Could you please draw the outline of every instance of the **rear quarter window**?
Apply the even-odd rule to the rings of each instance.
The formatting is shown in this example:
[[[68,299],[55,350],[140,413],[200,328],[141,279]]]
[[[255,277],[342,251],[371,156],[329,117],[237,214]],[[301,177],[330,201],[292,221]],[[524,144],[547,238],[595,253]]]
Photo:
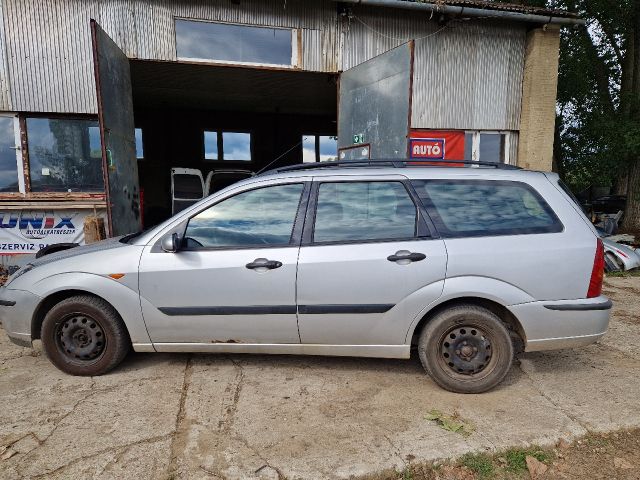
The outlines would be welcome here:
[[[563,226],[551,208],[535,189],[523,182],[491,180],[418,180],[411,182],[441,235],[447,237],[489,236],[506,235],[553,233],[563,231]]]

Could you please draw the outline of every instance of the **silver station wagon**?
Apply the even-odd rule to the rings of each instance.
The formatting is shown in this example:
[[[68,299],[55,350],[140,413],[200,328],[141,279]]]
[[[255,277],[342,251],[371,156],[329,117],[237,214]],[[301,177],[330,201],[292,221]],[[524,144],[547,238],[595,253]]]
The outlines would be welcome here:
[[[340,162],[282,168],[241,181],[190,207],[149,231],[47,255],[18,270],[0,291],[0,316],[9,338],[26,347],[39,338],[47,355],[58,368],[73,375],[100,375],[116,367],[131,348],[138,352],[227,352],[409,358],[414,345],[427,374],[444,389],[465,393],[483,392],[497,385],[508,373],[516,350],[532,351],[583,346],[598,341],[607,331],[612,303],[601,294],[604,263],[602,243],[595,230],[555,174],[522,170],[504,165],[478,165],[464,168]]]

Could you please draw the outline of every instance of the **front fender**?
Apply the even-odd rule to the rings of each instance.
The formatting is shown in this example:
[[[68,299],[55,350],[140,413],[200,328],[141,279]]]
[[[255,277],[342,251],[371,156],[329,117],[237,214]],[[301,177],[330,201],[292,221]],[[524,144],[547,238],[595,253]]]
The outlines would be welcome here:
[[[410,343],[415,330],[421,319],[431,311],[446,302],[452,300],[466,298],[479,298],[492,301],[505,307],[512,305],[526,303],[536,301],[533,297],[523,290],[511,284],[490,277],[470,276],[461,276],[446,279],[442,293],[436,300],[423,308],[413,320],[406,334],[405,343]]]
[[[53,275],[42,279],[33,284],[31,291],[43,299],[53,294],[68,290],[74,290],[83,291],[101,297],[112,305],[120,315],[126,326],[133,344],[152,344],[141,312],[139,293],[131,287],[137,285],[137,281],[133,281],[130,277],[125,284],[105,276],[82,272],[71,272]]]

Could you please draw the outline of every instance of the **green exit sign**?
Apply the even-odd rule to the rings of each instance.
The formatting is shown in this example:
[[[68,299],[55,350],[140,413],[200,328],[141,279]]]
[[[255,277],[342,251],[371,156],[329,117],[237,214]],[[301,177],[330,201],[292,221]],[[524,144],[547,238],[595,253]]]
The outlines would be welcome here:
[[[362,133],[358,134],[354,134],[353,137],[353,144],[360,144],[364,143],[364,134]]]

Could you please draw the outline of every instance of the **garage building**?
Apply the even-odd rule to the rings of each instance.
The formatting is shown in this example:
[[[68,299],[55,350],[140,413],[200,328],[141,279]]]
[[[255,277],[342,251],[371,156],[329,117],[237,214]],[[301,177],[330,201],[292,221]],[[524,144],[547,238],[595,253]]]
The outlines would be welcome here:
[[[394,159],[467,160],[508,163],[534,169],[551,170],[560,28],[582,22],[571,13],[475,0],[420,2],[408,0],[121,0],[0,0],[0,252],[6,264],[21,263],[16,254],[32,255],[42,247],[57,242],[83,242],[83,219],[90,214],[104,215],[109,233],[115,236],[154,225],[188,203],[235,180],[268,167],[339,159]]]

